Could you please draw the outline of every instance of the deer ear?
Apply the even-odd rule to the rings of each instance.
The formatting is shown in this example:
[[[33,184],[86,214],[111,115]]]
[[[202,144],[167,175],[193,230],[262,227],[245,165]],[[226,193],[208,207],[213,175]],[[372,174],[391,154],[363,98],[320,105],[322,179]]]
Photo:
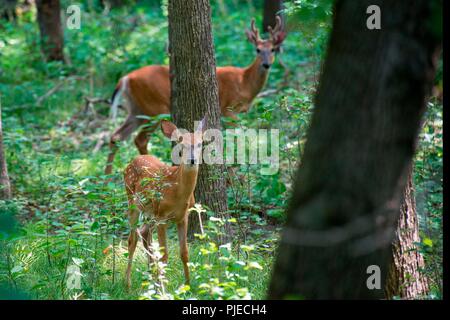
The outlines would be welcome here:
[[[167,138],[172,139],[172,135],[177,128],[176,125],[169,121],[165,120],[164,120],[162,121],[161,122],[161,128],[163,133]]]

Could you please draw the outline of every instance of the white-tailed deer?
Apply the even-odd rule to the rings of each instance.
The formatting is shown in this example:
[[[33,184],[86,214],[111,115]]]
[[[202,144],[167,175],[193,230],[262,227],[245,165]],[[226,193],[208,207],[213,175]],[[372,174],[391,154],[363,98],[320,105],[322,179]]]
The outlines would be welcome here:
[[[112,165],[117,149],[117,142],[125,140],[139,127],[147,121],[140,119],[137,115],[155,116],[161,114],[170,114],[170,88],[169,67],[159,65],[151,65],[136,70],[121,78],[113,94],[111,107],[113,118],[116,116],[118,107],[122,105],[126,109],[128,116],[126,120],[112,135],[110,139],[110,152],[105,170],[105,174],[110,174],[112,170]],[[251,103],[263,87],[267,80],[270,68],[274,61],[275,53],[278,52],[286,34],[282,29],[281,20],[278,16],[276,26],[269,33],[269,39],[265,40],[261,39],[253,18],[251,25],[251,30],[246,31],[248,39],[256,48],[256,57],[252,64],[245,68],[229,66],[217,68],[220,106],[222,115],[236,119],[236,113],[247,112],[250,107]],[[140,154],[147,154],[147,146],[150,134],[157,126],[141,130],[134,140]]]
[[[195,132],[180,134],[175,125],[171,122],[165,120],[160,123],[164,135],[170,139],[180,141],[181,147],[181,162],[179,166],[169,166],[163,163],[158,159],[150,155],[139,155],[125,168],[124,178],[129,204],[128,216],[131,229],[128,241],[128,265],[126,273],[127,287],[131,284],[130,279],[133,257],[138,239],[137,231],[139,218],[141,212],[156,223],[152,224],[146,223],[141,230],[144,247],[151,253],[150,247],[153,230],[156,224],[159,244],[163,251],[162,261],[166,263],[168,258],[166,237],[167,221],[174,221],[177,225],[181,259],[183,264],[186,283],[189,283],[187,234],[188,218],[188,209],[194,205],[194,191],[197,180],[199,159],[202,147],[202,138],[205,127],[205,117],[200,123]]]

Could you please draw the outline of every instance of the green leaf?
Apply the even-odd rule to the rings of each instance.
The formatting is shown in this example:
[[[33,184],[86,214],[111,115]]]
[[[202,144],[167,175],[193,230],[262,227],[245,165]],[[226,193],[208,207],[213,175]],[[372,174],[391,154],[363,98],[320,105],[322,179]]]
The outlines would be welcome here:
[[[252,261],[248,263],[247,268],[250,269],[256,269],[263,270],[263,268],[259,263],[255,261]]]
[[[429,247],[432,247],[433,246],[433,242],[432,240],[428,238],[424,238],[423,240],[423,244]]]
[[[267,211],[267,215],[273,218],[279,219],[284,218],[284,209],[270,209],[268,210]]]

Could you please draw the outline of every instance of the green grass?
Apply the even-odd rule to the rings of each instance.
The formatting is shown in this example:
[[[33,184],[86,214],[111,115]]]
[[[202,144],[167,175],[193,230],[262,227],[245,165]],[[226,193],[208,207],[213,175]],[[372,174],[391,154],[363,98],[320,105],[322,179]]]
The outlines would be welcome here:
[[[141,243],[138,244],[134,259],[132,278],[132,285],[129,291],[126,287],[124,278],[127,262],[127,244],[125,239],[118,239],[113,251],[108,240],[102,240],[99,236],[79,242],[75,239],[55,237],[50,237],[48,245],[44,230],[35,227],[35,225],[28,224],[22,239],[10,246],[10,253],[14,258],[15,266],[21,266],[21,270],[15,272],[14,283],[22,287],[23,282],[30,287],[30,297],[41,299],[140,299],[147,288],[141,284],[148,282],[148,272],[147,259]],[[259,253],[254,257],[264,270],[252,269],[240,272],[249,278],[244,281],[238,281],[237,286],[246,286],[252,294],[252,298],[257,299],[264,298],[268,280],[271,261],[271,255]],[[173,293],[180,287],[184,285],[184,274],[178,252],[178,246],[174,232],[173,237],[169,237],[168,245],[169,249],[169,262],[166,268],[166,290]],[[199,240],[190,244],[190,262],[196,264],[221,265],[216,255],[202,255],[200,249],[206,245]],[[81,290],[71,290],[66,287],[67,277],[67,265],[74,265],[72,258],[79,258],[84,260],[80,267],[82,276]],[[178,298],[198,298],[199,285],[204,282],[205,277],[201,270],[191,269],[191,289]],[[224,273],[226,265],[210,273],[211,277],[225,278]],[[47,258],[47,249],[52,257],[49,262]],[[241,252],[241,259],[246,260]],[[113,265],[115,270],[113,279]]]

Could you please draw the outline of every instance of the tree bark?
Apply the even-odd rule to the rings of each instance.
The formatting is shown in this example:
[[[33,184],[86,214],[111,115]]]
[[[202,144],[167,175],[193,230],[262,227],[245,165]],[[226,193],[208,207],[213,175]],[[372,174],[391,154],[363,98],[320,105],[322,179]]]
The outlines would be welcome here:
[[[207,128],[221,129],[218,89],[211,22],[211,8],[208,0],[187,0],[181,1],[169,0],[168,10],[169,14],[169,42],[171,89],[171,111],[173,119],[178,128],[183,128],[192,132],[194,128],[194,121],[199,121],[207,114]],[[219,217],[227,217],[227,195],[224,175],[225,169],[223,165],[211,165],[201,164],[195,194],[196,202],[207,206]],[[189,221],[189,236],[200,231],[198,218],[192,215]]]
[[[2,120],[1,109],[1,100],[0,102],[0,199],[4,200],[6,199],[10,199],[11,197],[11,190],[9,177],[7,167],[5,152],[3,142]]]
[[[395,239],[392,245],[393,260],[390,267],[385,288],[386,294],[386,298],[391,299],[395,297],[403,299],[414,299],[426,295],[429,289],[427,279],[420,270],[424,268],[424,260],[415,243],[420,243],[418,220],[417,219],[412,173],[411,169],[408,179],[406,187],[403,193],[402,202],[400,208],[400,216],[395,233]]]
[[[389,0],[381,1],[363,1],[341,0],[335,3],[333,27],[316,101],[316,105],[301,166],[297,174],[287,220],[279,247],[268,296],[273,299],[290,298],[323,299],[363,299],[384,298],[383,288],[392,257],[391,244],[399,214],[400,200],[415,147],[415,143],[433,79],[441,39],[429,28],[434,1],[418,0],[413,3]],[[381,30],[366,29],[367,7],[374,4],[381,8]],[[369,289],[368,283],[372,275],[380,279],[378,289]],[[371,265],[379,266],[379,272],[368,271]]]
[[[283,0],[266,0],[264,1],[263,14],[263,25],[262,23],[263,32],[268,32],[268,28],[269,26],[274,27],[276,23],[276,16],[279,11],[282,10],[283,6]]]
[[[61,24],[60,9],[60,0],[36,0],[37,12],[37,16],[41,38],[41,49],[47,61],[64,61],[63,47],[64,43],[63,36],[63,32]]]

